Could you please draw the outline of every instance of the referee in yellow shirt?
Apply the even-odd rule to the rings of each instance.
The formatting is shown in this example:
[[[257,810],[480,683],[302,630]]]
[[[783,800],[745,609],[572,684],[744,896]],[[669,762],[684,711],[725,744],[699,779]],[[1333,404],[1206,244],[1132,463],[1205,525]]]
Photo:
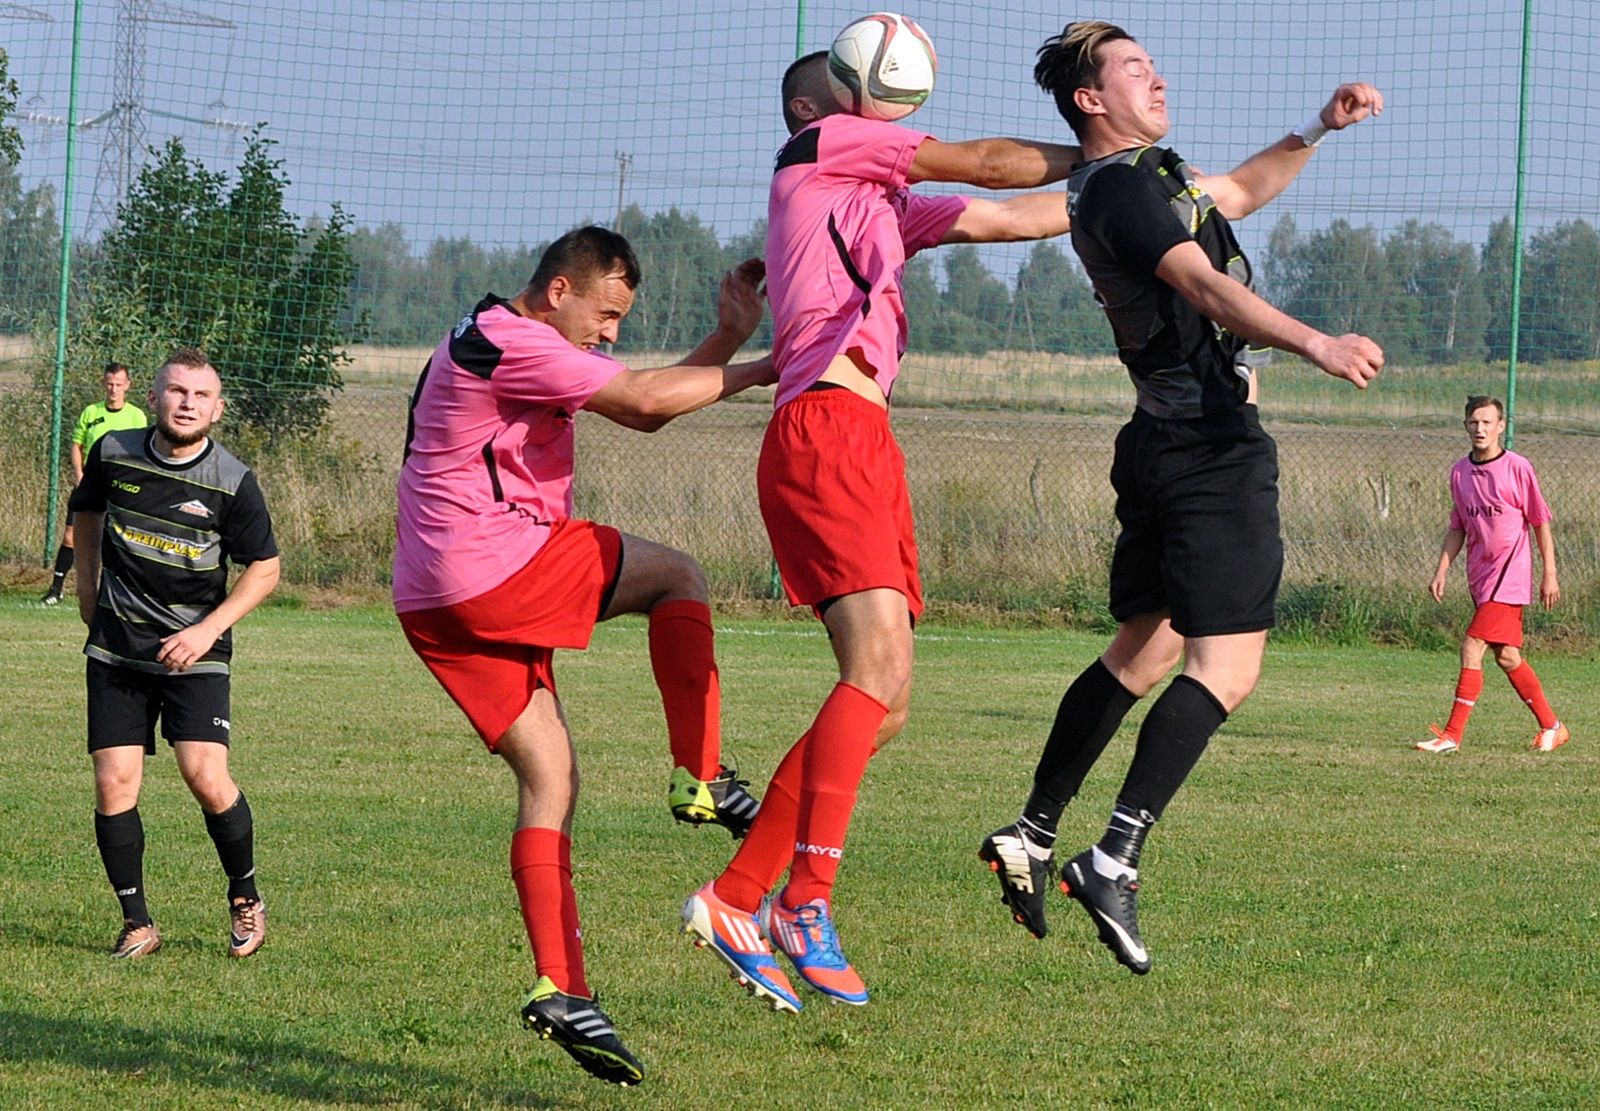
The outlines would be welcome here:
[[[91,404],[83,409],[76,424],[70,448],[75,487],[82,481],[84,462],[91,447],[105,433],[115,430],[145,428],[149,422],[143,410],[126,400],[131,381],[128,369],[123,363],[109,362],[103,372],[104,402]],[[61,600],[66,576],[74,564],[74,538],[72,516],[69,511],[61,545],[56,553],[52,582],[40,602],[47,606],[57,605]]]

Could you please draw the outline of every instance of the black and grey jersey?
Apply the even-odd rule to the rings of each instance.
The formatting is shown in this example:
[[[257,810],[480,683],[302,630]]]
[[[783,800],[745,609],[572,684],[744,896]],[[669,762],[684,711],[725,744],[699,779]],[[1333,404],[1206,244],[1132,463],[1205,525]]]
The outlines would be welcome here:
[[[266,503],[252,471],[213,440],[195,457],[175,463],[162,460],[153,449],[154,430],[128,430],[108,433],[91,448],[82,480],[69,502],[74,512],[105,513],[98,600],[84,654],[111,665],[164,673],[167,668],[156,659],[163,638],[198,622],[227,596],[227,563],[242,566],[278,555]],[[210,651],[183,674],[228,674],[232,634],[222,634]]]
[[[1175,152],[1153,146],[1122,151],[1077,167],[1067,181],[1072,243],[1114,330],[1119,355],[1138,389],[1138,407],[1156,417],[1187,420],[1238,407],[1246,396],[1250,373],[1268,360],[1266,350],[1253,348],[1200,313],[1154,273],[1163,256],[1173,247],[1192,239],[1204,249],[1214,268],[1249,288],[1253,283],[1250,264],[1211,197],[1195,184],[1192,171]]]

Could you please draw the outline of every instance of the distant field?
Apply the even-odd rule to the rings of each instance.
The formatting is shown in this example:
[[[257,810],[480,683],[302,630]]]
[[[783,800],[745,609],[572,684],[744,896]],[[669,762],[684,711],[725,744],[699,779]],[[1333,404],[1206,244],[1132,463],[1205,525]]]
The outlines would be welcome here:
[[[898,404],[919,406],[988,405],[1027,408],[1052,408],[1121,414],[1131,406],[1131,388],[1125,369],[1111,355],[1094,357],[1003,351],[981,356],[933,355],[913,351],[907,356],[896,388]],[[1263,411],[1280,419],[1374,423],[1456,424],[1463,399],[1470,393],[1505,394],[1506,376],[1504,365],[1437,366],[1396,364],[1387,368],[1376,384],[1364,392],[1328,378],[1297,358],[1280,355],[1264,373]],[[1525,365],[1519,369],[1518,414],[1530,425],[1543,422],[1600,434],[1600,363]],[[353,349],[354,363],[345,372],[350,387],[410,389],[432,347],[360,347]],[[681,357],[682,352],[628,352],[618,356],[633,367],[664,365]]]
[[[929,596],[952,611],[1060,612],[1084,623],[1104,620],[1104,574],[1115,529],[1107,472],[1114,433],[1131,406],[1131,390],[1121,369],[1108,361],[1002,354],[986,360],[912,356],[896,400],[895,428],[906,450]],[[1395,368],[1365,395],[1286,360],[1267,371],[1262,412],[1279,443],[1288,559],[1285,618],[1358,640],[1367,635],[1425,644],[1453,638],[1465,613],[1463,588],[1442,611],[1423,597],[1448,512],[1443,478],[1464,448],[1458,422],[1460,400],[1470,390],[1500,390],[1489,372]],[[770,404],[764,392],[692,415],[646,437],[586,416],[579,421],[578,512],[691,551],[706,565],[721,598],[770,597],[770,555],[755,502],[753,470]],[[292,587],[350,597],[381,595],[393,541],[393,492],[411,390],[428,348],[360,348],[333,407],[334,435],[326,444],[264,451],[256,462],[274,508]],[[1584,646],[1600,637],[1600,384],[1591,365],[1526,368],[1517,448],[1534,459],[1557,516],[1557,540],[1568,601],[1554,616],[1532,615],[1536,628]],[[38,566],[45,494],[37,441],[13,431],[0,439],[0,463],[17,480],[0,486],[0,558]],[[1024,385],[1054,400],[1029,408],[1017,401]],[[637,366],[666,361],[668,355],[630,355]],[[1534,417],[1546,399],[1557,416]]]
[[[661,801],[667,749],[639,622],[603,626],[588,654],[563,654],[557,666],[586,778],[576,826],[577,880],[594,984],[651,1076],[635,1093],[607,1091],[515,1025],[516,1002],[532,976],[505,862],[513,788],[378,609],[315,613],[267,607],[240,626],[233,764],[258,816],[260,880],[273,914],[267,947],[246,963],[224,958],[223,889],[211,844],[165,750],[149,764],[143,801],[149,893],[167,943],[149,962],[112,966],[117,911],[92,843],[90,766],[82,750],[81,628],[72,615],[1,595],[0,679],[12,694],[0,723],[0,1107],[23,1109],[386,1107],[874,1108],[1365,1107],[1579,1108],[1600,1105],[1595,934],[1600,915],[1600,735],[1593,659],[1542,660],[1545,686],[1577,739],[1554,755],[1529,754],[1532,720],[1502,679],[1492,675],[1459,758],[1429,758],[1406,747],[1446,708],[1456,667],[1451,653],[1274,645],[1259,694],[1229,721],[1153,836],[1145,860],[1141,918],[1156,968],[1142,979],[1117,968],[1069,900],[1051,896],[1051,937],[1036,943],[1008,921],[974,852],[980,836],[1013,817],[1063,684],[1100,649],[1097,636],[930,623],[922,627],[910,729],[869,770],[838,890],[842,938],[876,995],[862,1011],[808,1001],[798,1017],[762,1012],[674,931],[680,900],[724,864],[731,845],[720,831],[674,828]],[[827,643],[814,623],[718,620],[730,747],[760,788],[831,682]],[[1139,707],[1062,826],[1074,850],[1098,835],[1131,753]]]

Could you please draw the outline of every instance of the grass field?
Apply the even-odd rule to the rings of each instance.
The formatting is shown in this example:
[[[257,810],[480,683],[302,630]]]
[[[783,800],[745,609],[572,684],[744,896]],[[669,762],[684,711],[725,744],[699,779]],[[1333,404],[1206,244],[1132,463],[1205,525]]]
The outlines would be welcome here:
[[[91,837],[91,777],[82,746],[81,629],[69,612],[39,610],[15,595],[0,598],[0,678],[8,694],[0,734],[0,1106],[8,1108],[194,1108],[215,1106],[942,1108],[987,1107],[1593,1107],[1600,1103],[1600,786],[1600,728],[1594,659],[1531,655],[1577,740],[1554,755],[1527,752],[1533,722],[1502,679],[1491,674],[1461,757],[1429,759],[1406,748],[1445,709],[1456,668],[1450,653],[1274,645],[1260,693],[1227,724],[1149,844],[1140,911],[1156,969],[1142,979],[1118,969],[1069,900],[1054,899],[1052,936],[1036,943],[1008,921],[974,852],[979,837],[1013,816],[1063,682],[1094,656],[1100,642],[1083,634],[954,626],[924,628],[910,730],[870,769],[838,892],[843,940],[876,994],[862,1011],[811,1003],[799,1017],[761,1011],[674,931],[679,901],[726,861],[726,836],[672,826],[661,799],[668,760],[640,623],[603,626],[590,652],[562,656],[560,678],[587,777],[577,823],[577,873],[594,983],[650,1076],[637,1092],[607,1090],[515,1025],[515,1004],[533,977],[506,867],[512,788],[379,610],[263,608],[240,628],[235,710],[236,771],[258,817],[258,861],[273,920],[267,948],[245,963],[224,959],[223,888],[211,843],[164,747],[146,777],[147,882],[167,946],[150,961],[116,967],[105,956],[118,922]],[[826,640],[808,621],[719,621],[730,747],[759,787],[830,685]],[[1127,727],[1063,823],[1065,844],[1096,837],[1132,747]]]

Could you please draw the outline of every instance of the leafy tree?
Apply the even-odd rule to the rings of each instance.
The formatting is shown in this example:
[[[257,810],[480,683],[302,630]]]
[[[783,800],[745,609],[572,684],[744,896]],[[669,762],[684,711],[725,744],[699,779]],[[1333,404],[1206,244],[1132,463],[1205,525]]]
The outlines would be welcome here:
[[[694,215],[684,213],[676,207],[646,216],[636,205],[628,207],[622,222],[641,266],[642,279],[631,314],[623,327],[617,348],[630,351],[681,352],[691,348],[716,326],[716,298],[727,260],[713,230]]]
[[[0,160],[0,332],[24,331],[55,304],[59,266],[60,225],[54,210],[54,189],[46,183],[24,192],[19,175],[10,164]]]
[[[1530,361],[1600,358],[1600,234],[1585,220],[1560,221],[1554,227],[1529,239],[1524,265],[1521,355]]]
[[[1499,361],[1508,359],[1510,354],[1512,282],[1515,247],[1513,220],[1507,215],[1492,226],[1482,252],[1480,264],[1480,280],[1487,308],[1484,332],[1484,342],[1489,358]]]
[[[365,321],[345,313],[354,272],[349,215],[336,204],[326,222],[303,229],[283,205],[287,181],[266,137],[251,134],[234,181],[189,158],[180,140],[172,139],[142,171],[120,207],[118,225],[101,241],[101,263],[89,288],[86,313],[69,336],[73,364],[94,366],[114,357],[136,367],[155,367],[170,348],[183,343],[202,346],[228,378],[229,420],[274,438],[308,438],[323,428],[333,394],[343,386],[339,368],[350,361],[345,347],[361,338]]]
[[[1474,325],[1484,319],[1485,304],[1476,255],[1470,244],[1457,242],[1449,230],[1438,224],[1408,220],[1385,241],[1385,257],[1391,277],[1397,289],[1396,316],[1405,323],[1404,331],[1412,352],[1431,362],[1451,363],[1478,360],[1482,354],[1482,335]]]
[[[386,222],[375,228],[356,228],[350,237],[349,246],[354,266],[350,292],[340,323],[348,329],[364,318],[367,323],[367,336],[372,342],[394,345],[427,344],[437,329],[432,314],[421,312],[420,284],[423,274],[422,266],[412,253],[402,225]]]
[[[1334,220],[1328,229],[1300,238],[1291,225],[1280,224],[1272,235],[1277,247],[1267,275],[1279,308],[1315,328],[1334,335],[1352,332],[1381,336],[1393,332],[1395,286],[1386,265],[1383,247],[1372,228],[1355,228],[1345,219]]]
[[[1110,334],[1089,282],[1056,244],[1042,241],[1033,245],[1029,256],[1017,275],[1006,347],[1065,353],[1106,352],[1111,344]]]
[[[15,109],[19,93],[17,83],[8,75],[9,59],[4,47],[0,47],[0,163],[10,166],[15,164],[20,159],[22,150],[22,136],[14,125],[6,122]]]

